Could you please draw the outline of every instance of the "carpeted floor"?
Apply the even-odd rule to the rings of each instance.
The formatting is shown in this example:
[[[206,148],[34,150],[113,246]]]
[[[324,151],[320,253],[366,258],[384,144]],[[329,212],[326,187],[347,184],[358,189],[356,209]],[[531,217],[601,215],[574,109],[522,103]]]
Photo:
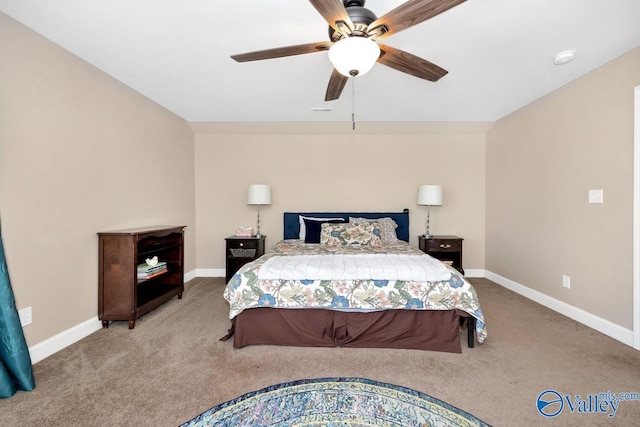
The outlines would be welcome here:
[[[545,419],[536,409],[537,395],[550,388],[567,395],[584,397],[602,392],[640,392],[640,352],[523,298],[485,279],[472,279],[484,310],[489,336],[485,343],[469,350],[464,344],[462,355],[414,350],[318,348],[261,346],[233,349],[231,343],[217,340],[228,330],[228,307],[222,296],[224,279],[194,279],[189,283],[182,300],[174,299],[138,320],[134,330],[128,330],[126,322],[118,322],[35,364],[36,389],[32,392],[20,392],[10,399],[0,400],[0,426],[104,426],[111,425],[178,426],[214,406],[249,392],[280,383],[309,378],[334,377],[361,377],[411,388],[451,404],[495,426],[566,425],[636,425],[640,415],[640,401],[621,402],[613,420],[602,414],[578,414],[566,409],[555,418]]]

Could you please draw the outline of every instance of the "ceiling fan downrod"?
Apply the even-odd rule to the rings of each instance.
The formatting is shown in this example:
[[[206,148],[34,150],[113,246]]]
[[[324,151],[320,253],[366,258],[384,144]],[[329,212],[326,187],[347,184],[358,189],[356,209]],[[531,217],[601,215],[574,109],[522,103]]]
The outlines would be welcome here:
[[[364,7],[366,0],[343,0],[343,4],[345,8],[348,8],[354,6]]]

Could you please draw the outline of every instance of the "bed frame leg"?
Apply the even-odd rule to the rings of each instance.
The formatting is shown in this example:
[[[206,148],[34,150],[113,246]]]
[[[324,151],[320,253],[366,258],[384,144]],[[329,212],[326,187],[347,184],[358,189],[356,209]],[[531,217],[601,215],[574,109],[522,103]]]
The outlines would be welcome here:
[[[476,323],[475,318],[471,317],[469,317],[467,322],[468,334],[468,347],[470,348],[474,348],[474,334]]]

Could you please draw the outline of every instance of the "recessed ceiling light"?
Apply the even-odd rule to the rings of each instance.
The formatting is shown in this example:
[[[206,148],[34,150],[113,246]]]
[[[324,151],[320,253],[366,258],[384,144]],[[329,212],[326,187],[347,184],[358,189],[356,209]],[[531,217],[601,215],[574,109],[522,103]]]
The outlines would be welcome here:
[[[570,62],[575,59],[575,51],[573,50],[567,50],[556,54],[553,60],[555,65],[562,65],[567,63]]]

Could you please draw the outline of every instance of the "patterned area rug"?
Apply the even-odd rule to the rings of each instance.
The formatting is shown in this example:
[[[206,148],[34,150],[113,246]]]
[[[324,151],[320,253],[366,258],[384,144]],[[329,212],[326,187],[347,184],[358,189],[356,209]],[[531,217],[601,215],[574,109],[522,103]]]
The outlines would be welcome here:
[[[186,423],[181,427],[226,426],[323,426],[329,427],[346,426],[418,426],[422,427],[489,426],[484,422],[465,412],[439,400],[417,391],[403,387],[361,378],[321,378],[317,379],[302,380],[276,385],[252,392],[212,408]]]

